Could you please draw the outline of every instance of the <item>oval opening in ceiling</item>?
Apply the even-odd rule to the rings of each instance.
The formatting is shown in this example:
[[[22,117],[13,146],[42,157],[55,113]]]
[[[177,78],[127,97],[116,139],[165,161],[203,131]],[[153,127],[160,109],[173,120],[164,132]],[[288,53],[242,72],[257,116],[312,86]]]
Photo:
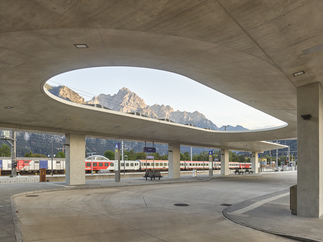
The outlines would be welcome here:
[[[111,102],[103,105],[116,110],[126,112],[130,111],[132,105],[144,115],[147,115],[155,118],[163,115],[171,120],[178,118],[187,118],[181,123],[197,122],[201,117],[205,116],[205,120],[201,120],[200,125],[205,126],[210,125],[210,121],[215,125],[208,128],[224,130],[229,126],[233,127],[240,126],[250,130],[276,128],[287,124],[286,123],[214,90],[199,83],[187,77],[173,73],[154,69],[133,67],[95,67],[75,70],[60,74],[50,79],[45,83],[54,89],[49,88],[53,94],[58,95],[58,86],[65,86],[80,95],[84,102],[91,103],[98,102],[98,96],[105,97]],[[127,104],[120,94],[128,95]],[[127,108],[119,108],[123,105],[127,105]]]

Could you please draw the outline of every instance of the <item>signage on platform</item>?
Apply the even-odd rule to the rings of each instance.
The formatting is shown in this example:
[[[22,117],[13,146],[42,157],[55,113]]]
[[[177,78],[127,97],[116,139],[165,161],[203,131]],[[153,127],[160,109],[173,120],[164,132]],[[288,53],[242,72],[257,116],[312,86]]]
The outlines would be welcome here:
[[[120,148],[120,143],[115,143],[115,152],[119,152],[118,151]]]
[[[48,160],[40,160],[39,163],[39,168],[42,169],[42,168],[47,169],[48,167]]]
[[[156,153],[156,148],[154,147],[143,147],[144,149],[143,148],[144,152],[149,153]]]

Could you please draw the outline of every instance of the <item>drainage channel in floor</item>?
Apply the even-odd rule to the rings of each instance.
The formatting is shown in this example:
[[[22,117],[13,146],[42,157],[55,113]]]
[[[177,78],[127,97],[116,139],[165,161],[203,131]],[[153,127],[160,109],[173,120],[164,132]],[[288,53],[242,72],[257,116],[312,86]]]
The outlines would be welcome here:
[[[178,204],[174,204],[174,206],[189,206],[189,204],[180,203]]]
[[[219,205],[223,206],[232,206],[232,204],[224,203]]]

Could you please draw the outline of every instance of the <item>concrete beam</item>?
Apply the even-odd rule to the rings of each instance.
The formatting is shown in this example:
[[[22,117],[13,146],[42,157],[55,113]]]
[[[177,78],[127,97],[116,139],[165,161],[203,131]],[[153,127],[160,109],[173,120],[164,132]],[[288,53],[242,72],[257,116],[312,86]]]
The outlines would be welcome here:
[[[323,163],[323,139],[322,135],[323,123],[323,91],[321,85],[318,83],[315,83],[297,88],[297,116],[298,148],[298,169],[297,178],[298,182],[297,187],[297,215],[304,217],[320,217],[323,212],[323,193],[322,189]]]
[[[169,168],[168,177],[171,178],[180,178],[180,144],[174,143],[176,144],[169,144],[168,147],[168,152]]]
[[[66,148],[66,184],[69,185],[80,185],[85,184],[85,136],[83,135],[70,134],[66,134],[66,143],[68,144]]]

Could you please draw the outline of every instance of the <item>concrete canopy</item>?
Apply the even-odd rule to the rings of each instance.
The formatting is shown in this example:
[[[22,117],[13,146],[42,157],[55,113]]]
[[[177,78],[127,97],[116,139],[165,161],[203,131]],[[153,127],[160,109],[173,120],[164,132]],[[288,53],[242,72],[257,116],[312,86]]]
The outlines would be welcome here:
[[[322,73],[321,62],[323,55],[323,36],[322,15],[323,1],[296,0],[292,1],[270,0],[255,1],[251,0],[240,1],[228,0],[191,1],[145,0],[133,1],[107,0],[86,1],[68,0],[57,1],[19,0],[13,1],[0,1],[0,14],[1,18],[0,33],[0,127],[5,128],[51,132],[84,134],[89,136],[136,140],[144,140],[165,143],[178,143],[186,145],[257,151],[277,148],[273,145],[257,141],[295,138],[297,121],[296,108],[296,88],[314,82],[323,82],[319,77]],[[256,108],[287,123],[285,127],[279,129],[237,133],[206,130],[114,112],[62,101],[48,96],[43,88],[44,83],[51,77],[64,72],[76,69],[99,66],[128,66],[152,68],[181,74]],[[78,49],[73,44],[86,44],[90,48]],[[294,77],[293,72],[305,71],[304,75]]]

